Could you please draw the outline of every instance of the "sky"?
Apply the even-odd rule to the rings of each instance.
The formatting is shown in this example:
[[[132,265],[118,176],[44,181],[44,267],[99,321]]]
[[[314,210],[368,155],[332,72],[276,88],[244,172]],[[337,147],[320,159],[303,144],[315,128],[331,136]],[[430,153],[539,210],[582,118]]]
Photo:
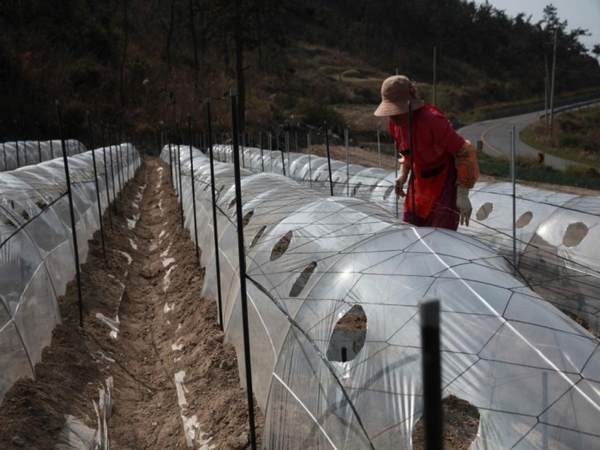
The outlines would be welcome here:
[[[580,36],[578,40],[590,50],[597,44],[600,45],[600,0],[488,0],[493,7],[506,13],[510,17],[514,17],[521,12],[526,14],[525,19],[531,15],[531,23],[536,23],[543,18],[543,10],[547,5],[551,4],[556,7],[558,16],[561,21],[567,21],[566,31],[570,31],[576,28],[587,29],[591,36]],[[486,0],[474,0],[478,4],[484,4]]]

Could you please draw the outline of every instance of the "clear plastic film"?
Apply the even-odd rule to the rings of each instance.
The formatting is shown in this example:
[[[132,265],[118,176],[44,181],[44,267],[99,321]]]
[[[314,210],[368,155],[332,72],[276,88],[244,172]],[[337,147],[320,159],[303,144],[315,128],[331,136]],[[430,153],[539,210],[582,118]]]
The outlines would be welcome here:
[[[506,224],[509,198],[503,186],[478,184],[473,195],[474,212],[492,200],[500,216],[490,213],[457,232],[409,226],[395,218],[394,174],[375,169],[356,170],[333,164],[340,174],[338,180],[353,195],[329,197],[329,175],[326,162],[313,171],[319,158],[291,154],[283,175],[289,156],[278,151],[243,148],[245,168],[241,175],[253,390],[266,418],[262,448],[412,448],[412,431],[423,413],[419,306],[422,299],[437,298],[441,302],[442,396],[455,395],[479,410],[479,430],[470,448],[594,448],[600,446],[600,433],[594,423],[600,409],[600,354],[596,338],[529,287],[505,257],[512,245]],[[215,161],[223,318],[226,340],[234,344],[240,366],[240,379],[245,383],[233,171]],[[533,230],[521,225],[519,255],[525,260],[534,237],[540,235],[549,246],[562,247],[546,264],[555,264],[558,253],[569,256],[569,261],[578,262],[579,254],[564,244],[565,213],[575,221],[583,221],[572,209],[583,206],[592,212],[595,199],[531,190],[522,197],[534,214]],[[209,159],[198,150],[193,150],[198,216],[207,271],[203,295],[216,299],[215,247],[212,235],[211,190],[197,187],[210,184]],[[214,146],[216,157],[231,162],[231,146]],[[182,198],[190,202],[190,181],[183,183]],[[168,148],[163,149],[162,158],[169,163]],[[535,259],[550,254],[537,249]],[[571,263],[561,265],[560,271],[571,270]]]
[[[50,343],[53,329],[61,320],[57,299],[65,293],[67,284],[75,275],[73,236],[68,201],[64,168],[60,141],[54,141],[52,154],[55,159],[0,173],[0,346],[3,350],[0,360],[0,400],[16,380],[22,377],[35,378],[35,364],[40,361],[42,349]],[[68,157],[80,262],[84,263],[87,257],[88,241],[99,227],[98,208],[92,154],[75,141],[68,141],[67,149],[76,155]],[[113,166],[106,166],[126,181],[134,175],[141,162],[138,152],[129,143],[95,151],[102,213],[107,209],[104,155],[113,153]],[[80,148],[85,152],[76,153]]]

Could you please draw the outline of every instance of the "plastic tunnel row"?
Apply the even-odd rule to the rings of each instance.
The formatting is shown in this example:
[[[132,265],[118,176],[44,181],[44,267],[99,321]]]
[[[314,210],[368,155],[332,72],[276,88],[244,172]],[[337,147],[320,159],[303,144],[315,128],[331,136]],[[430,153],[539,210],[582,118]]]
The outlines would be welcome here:
[[[49,141],[25,141],[5,142],[0,144],[0,172],[5,171],[13,170],[24,166],[37,164],[41,162],[46,161],[63,156],[62,142],[59,140]],[[76,140],[66,140],[65,145],[68,157],[86,151],[85,146],[80,142]]]
[[[476,237],[496,250],[517,267],[521,280],[559,308],[583,319],[596,331],[600,333],[600,258],[596,250],[600,237],[600,197],[569,194],[516,185],[515,215],[513,219],[513,185],[507,182],[495,183],[479,183],[471,191],[470,197],[474,213],[469,227],[460,226],[459,232]],[[397,217],[402,208],[393,191],[395,173],[379,168],[367,168],[338,161],[331,161],[333,195],[351,196],[375,203]],[[254,148],[244,148],[244,166],[255,172],[264,171],[285,174],[298,182],[330,194],[329,172],[326,158],[299,153],[271,152]],[[216,158],[231,162],[231,146],[215,146]]]
[[[454,395],[476,407],[480,414],[478,433],[471,449],[596,448],[600,443],[596,420],[600,405],[600,352],[595,338],[513,276],[511,267],[495,249],[472,236],[440,229],[416,228],[398,221],[385,205],[385,193],[394,174],[385,173],[373,189],[384,201],[374,202],[355,197],[332,196],[275,173],[256,173],[242,168],[242,191],[253,389],[265,417],[263,448],[412,448],[412,431],[423,412],[419,310],[421,299],[436,298],[441,302],[443,396]],[[222,288],[221,310],[226,339],[234,344],[240,363],[241,380],[245,380],[235,214],[234,167],[229,163],[214,162],[220,279],[217,279],[211,196],[210,160],[193,148],[193,191],[189,146],[166,146],[160,155],[166,162],[173,161],[172,172],[176,186],[180,185],[186,227],[194,229],[192,195],[196,200],[197,236],[206,273],[203,297],[218,299],[217,286]],[[245,167],[277,169],[281,156],[259,158],[256,151],[245,149]],[[306,169],[306,155],[289,155],[292,177]],[[310,167],[313,188],[320,186],[314,165]],[[224,156],[231,151],[224,147],[217,152]],[[352,173],[353,187],[357,187],[357,173]],[[346,180],[340,175],[337,187]]]
[[[73,236],[63,160],[63,157],[0,174],[0,281],[0,389],[0,400],[16,380],[22,377],[35,377],[34,366],[41,358],[42,349],[50,343],[53,329],[61,320],[57,300],[66,290],[66,285],[75,275]],[[139,154],[130,143],[85,152],[68,158],[80,264],[86,261],[88,250],[88,241],[100,226],[96,186],[92,153],[95,153],[101,208],[103,213],[129,178],[133,177],[140,164]]]

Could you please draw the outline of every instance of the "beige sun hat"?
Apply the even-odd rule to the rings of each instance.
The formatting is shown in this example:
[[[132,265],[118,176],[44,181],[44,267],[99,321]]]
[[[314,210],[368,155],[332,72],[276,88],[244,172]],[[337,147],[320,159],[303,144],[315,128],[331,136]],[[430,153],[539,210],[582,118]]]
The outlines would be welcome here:
[[[424,104],[424,101],[418,97],[417,90],[414,82],[410,81],[406,76],[400,75],[395,75],[384,80],[381,89],[381,94],[382,102],[373,114],[376,116],[391,116],[409,112],[409,101],[412,110],[420,109]]]

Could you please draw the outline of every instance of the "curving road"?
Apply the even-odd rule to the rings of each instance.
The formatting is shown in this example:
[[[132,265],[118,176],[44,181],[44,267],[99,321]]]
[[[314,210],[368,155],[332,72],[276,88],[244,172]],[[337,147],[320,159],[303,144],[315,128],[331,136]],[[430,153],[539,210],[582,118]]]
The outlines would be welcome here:
[[[516,134],[515,143],[515,149],[516,155],[534,157],[538,157],[540,151],[523,143],[519,138],[520,131],[527,126],[539,120],[544,111],[540,111],[521,115],[475,123],[456,130],[464,138],[469,140],[476,147],[479,140],[483,145],[483,151],[488,155],[496,157],[504,156],[510,159],[510,150],[511,146],[510,141],[511,132],[513,125]],[[544,164],[558,170],[564,170],[568,167],[588,167],[582,164],[566,160],[552,155],[546,154],[544,158]]]

